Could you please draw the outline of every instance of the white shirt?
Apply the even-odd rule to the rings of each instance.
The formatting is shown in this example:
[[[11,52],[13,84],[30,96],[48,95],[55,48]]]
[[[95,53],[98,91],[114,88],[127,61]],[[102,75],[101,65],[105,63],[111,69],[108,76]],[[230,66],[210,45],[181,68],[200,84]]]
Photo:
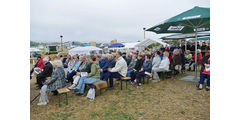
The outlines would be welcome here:
[[[169,57],[163,57],[163,60],[162,60],[160,65],[159,68],[166,70],[170,69],[169,68],[170,62],[168,58]]]
[[[127,69],[128,69],[126,61],[121,57],[120,56],[117,60],[116,64],[114,68],[112,68],[111,72],[117,72],[123,76],[125,77],[127,73]]]

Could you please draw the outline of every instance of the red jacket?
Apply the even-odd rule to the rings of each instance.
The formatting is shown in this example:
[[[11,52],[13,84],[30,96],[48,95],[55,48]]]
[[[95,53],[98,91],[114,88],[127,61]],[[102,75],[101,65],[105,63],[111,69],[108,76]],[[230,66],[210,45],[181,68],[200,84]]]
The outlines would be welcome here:
[[[202,54],[201,53],[197,53],[197,62],[200,63],[202,59]],[[192,57],[192,61],[195,61],[195,53]]]
[[[35,67],[40,67],[38,68],[43,69],[44,65],[43,64],[43,60],[41,58],[38,62],[37,66]]]

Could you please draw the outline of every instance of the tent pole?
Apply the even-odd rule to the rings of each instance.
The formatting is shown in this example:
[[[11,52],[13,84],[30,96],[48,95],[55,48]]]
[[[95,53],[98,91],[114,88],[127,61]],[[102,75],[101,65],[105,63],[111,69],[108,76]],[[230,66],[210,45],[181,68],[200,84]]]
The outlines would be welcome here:
[[[197,34],[197,27],[195,27],[195,38],[196,36],[195,45],[195,79],[197,79],[197,43],[198,39]]]

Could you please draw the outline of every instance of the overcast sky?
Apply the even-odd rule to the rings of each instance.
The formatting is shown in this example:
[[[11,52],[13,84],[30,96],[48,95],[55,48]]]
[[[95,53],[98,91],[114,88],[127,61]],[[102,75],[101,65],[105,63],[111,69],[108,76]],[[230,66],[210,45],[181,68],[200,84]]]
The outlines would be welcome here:
[[[143,40],[143,27],[149,28],[167,19],[192,8],[195,6],[206,7],[210,7],[210,0],[31,0],[31,11],[30,15],[31,19],[31,33],[30,33],[32,41],[40,41],[49,42],[60,41],[60,35],[63,35],[63,41],[74,41],[87,42],[91,41],[108,43],[111,40],[116,39],[120,42],[131,42],[141,40]],[[157,39],[163,35],[156,34],[152,32],[146,32],[146,38]]]

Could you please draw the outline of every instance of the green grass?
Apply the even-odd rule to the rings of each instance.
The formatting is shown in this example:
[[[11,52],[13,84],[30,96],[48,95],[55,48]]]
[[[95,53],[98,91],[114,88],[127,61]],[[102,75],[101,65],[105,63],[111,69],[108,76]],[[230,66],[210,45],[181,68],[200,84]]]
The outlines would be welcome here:
[[[68,118],[73,114],[71,113],[53,113],[52,111],[51,116],[51,120],[70,120]]]

